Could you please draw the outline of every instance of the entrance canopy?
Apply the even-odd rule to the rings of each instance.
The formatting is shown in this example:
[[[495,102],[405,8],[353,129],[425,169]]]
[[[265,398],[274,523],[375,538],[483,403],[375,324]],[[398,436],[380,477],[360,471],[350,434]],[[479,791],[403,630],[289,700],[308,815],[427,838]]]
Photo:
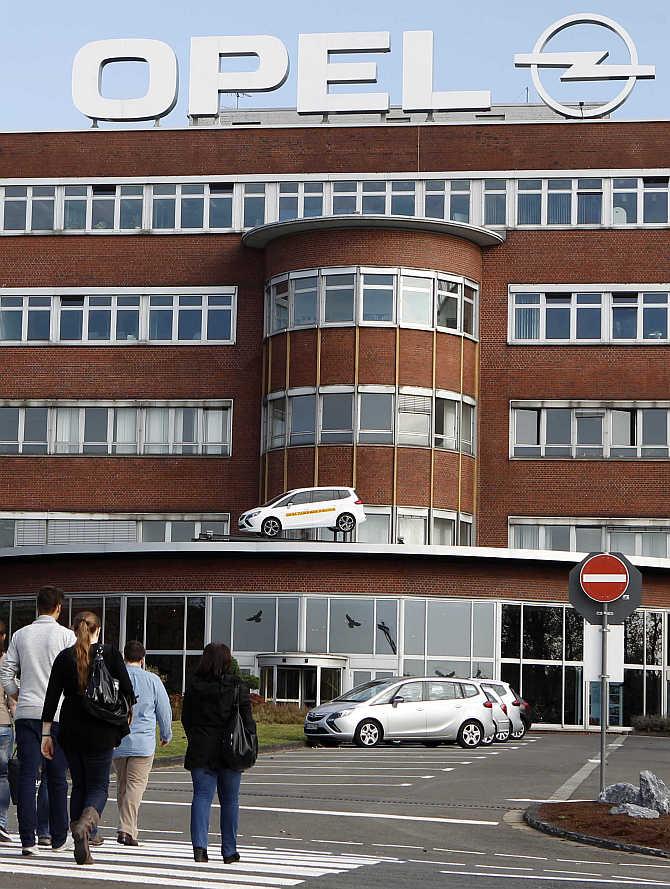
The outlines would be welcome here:
[[[343,681],[343,672],[348,666],[348,657],[344,656],[295,652],[258,654],[256,658],[260,679],[260,694],[276,703],[293,704],[300,707],[314,707],[341,694]]]

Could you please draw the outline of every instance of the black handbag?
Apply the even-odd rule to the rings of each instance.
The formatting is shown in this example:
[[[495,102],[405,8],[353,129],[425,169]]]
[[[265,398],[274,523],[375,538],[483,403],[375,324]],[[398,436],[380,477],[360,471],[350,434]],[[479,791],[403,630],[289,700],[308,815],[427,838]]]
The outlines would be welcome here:
[[[18,798],[19,776],[19,762],[16,745],[14,747],[13,752],[7,764],[7,775],[10,793],[10,798],[13,805],[17,805]]]
[[[239,684],[236,682],[233,698],[233,705],[230,723],[223,738],[223,762],[226,768],[236,771],[244,771],[250,768],[255,764],[258,754],[258,742],[257,733],[246,728],[239,709]]]
[[[91,669],[91,673],[82,699],[84,710],[90,715],[102,721],[121,727],[128,727],[130,711],[130,705],[125,696],[120,692],[118,681],[113,678],[104,660],[102,646],[98,646]]]

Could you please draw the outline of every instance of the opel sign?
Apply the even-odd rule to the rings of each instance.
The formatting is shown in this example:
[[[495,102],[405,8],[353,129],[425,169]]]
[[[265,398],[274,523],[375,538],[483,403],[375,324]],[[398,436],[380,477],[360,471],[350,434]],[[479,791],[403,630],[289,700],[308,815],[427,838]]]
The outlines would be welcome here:
[[[654,78],[654,66],[639,64],[635,45],[625,29],[604,15],[571,15],[551,25],[540,37],[531,53],[515,55],[515,65],[529,67],[536,90],[545,103],[566,117],[599,117],[620,106],[630,93],[638,78]],[[132,38],[94,41],[81,48],[73,59],[72,92],[74,105],[92,120],[126,121],[157,120],[172,111],[178,99],[179,79],[176,53],[169,45],[156,39]],[[392,51],[389,31],[303,34],[298,36],[296,108],[299,114],[386,112],[390,109],[390,94],[383,89],[363,92],[332,90],[334,85],[378,84],[377,62],[343,59],[353,54],[378,55]],[[290,62],[287,48],[279,38],[269,35],[192,37],[190,51],[188,115],[195,116],[215,116],[219,110],[221,94],[271,92],[280,88],[289,76]],[[490,90],[438,90],[434,88],[433,31],[404,31],[402,45],[402,109],[406,112],[489,110],[491,106]],[[610,102],[581,111],[560,102],[548,94],[539,77],[539,68],[563,68],[562,81],[626,80],[621,92]],[[572,26],[594,23],[619,35],[628,49],[630,64],[616,65],[603,64],[608,52],[602,49],[586,52],[544,52],[550,39]],[[145,95],[120,99],[102,95],[102,75],[108,65],[126,61],[143,61],[149,69],[148,87]],[[250,71],[226,70],[226,59],[255,58],[256,66]]]
[[[533,85],[545,104],[566,117],[601,117],[621,106],[631,93],[637,79],[654,79],[656,66],[638,64],[637,49],[628,32],[619,24],[606,16],[595,14],[577,14],[565,17],[548,27],[538,39],[532,53],[515,55],[514,62],[517,67],[530,67]],[[539,68],[565,68],[560,81],[570,82],[626,80],[622,90],[609,102],[587,108],[574,108],[559,102],[548,93],[539,76]],[[574,52],[543,52],[549,41],[561,32],[573,27],[586,24],[596,25],[616,33],[626,45],[629,57],[629,64],[618,65],[602,64],[609,54],[606,50]]]

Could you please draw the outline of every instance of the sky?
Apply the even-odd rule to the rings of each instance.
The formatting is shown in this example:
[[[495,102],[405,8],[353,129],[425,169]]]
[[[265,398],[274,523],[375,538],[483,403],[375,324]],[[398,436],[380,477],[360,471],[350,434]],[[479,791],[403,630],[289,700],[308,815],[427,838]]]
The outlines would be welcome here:
[[[468,0],[411,0],[257,0],[233,3],[228,0],[119,0],[109,4],[85,0],[5,2],[0,60],[0,131],[16,131],[88,129],[91,122],[74,107],[71,94],[72,60],[78,50],[89,41],[126,37],[145,37],[164,41],[174,49],[179,61],[179,101],[162,126],[178,128],[187,126],[189,47],[192,36],[272,34],[282,39],[288,50],[292,68],[287,82],[279,91],[240,98],[240,107],[296,107],[297,37],[299,33],[388,30],[391,35],[391,53],[355,57],[355,61],[377,61],[380,84],[369,89],[389,91],[392,106],[400,103],[403,30],[433,30],[435,37],[435,89],[491,89],[493,104],[525,102],[537,100],[528,69],[515,69],[513,54],[531,51],[542,30],[558,19],[573,13],[593,12],[612,17],[629,32],[637,47],[640,64],[656,64],[656,80],[638,81],[627,103],[613,115],[619,119],[670,119],[670,2],[664,0],[542,0]],[[619,38],[590,25],[557,37],[547,49],[609,49],[612,64],[629,61]],[[135,62],[109,66],[103,81],[103,93],[111,97],[141,96],[147,87],[146,67]],[[561,85],[554,71],[541,76],[559,102],[611,98],[621,86],[616,84]],[[235,98],[222,97],[225,105],[234,106]],[[128,124],[104,124],[115,129]]]

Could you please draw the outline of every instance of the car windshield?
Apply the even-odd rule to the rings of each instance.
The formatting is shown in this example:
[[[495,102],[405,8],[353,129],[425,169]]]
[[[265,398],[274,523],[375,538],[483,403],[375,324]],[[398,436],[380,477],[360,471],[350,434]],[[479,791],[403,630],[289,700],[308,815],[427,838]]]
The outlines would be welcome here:
[[[278,502],[278,501],[292,493],[292,491],[288,491],[274,497],[262,504],[258,508],[265,508],[270,506]]]
[[[347,692],[343,695],[334,699],[335,702],[364,702],[369,700],[380,692],[398,681],[397,677],[389,680],[380,680],[372,681],[356,687]]]

